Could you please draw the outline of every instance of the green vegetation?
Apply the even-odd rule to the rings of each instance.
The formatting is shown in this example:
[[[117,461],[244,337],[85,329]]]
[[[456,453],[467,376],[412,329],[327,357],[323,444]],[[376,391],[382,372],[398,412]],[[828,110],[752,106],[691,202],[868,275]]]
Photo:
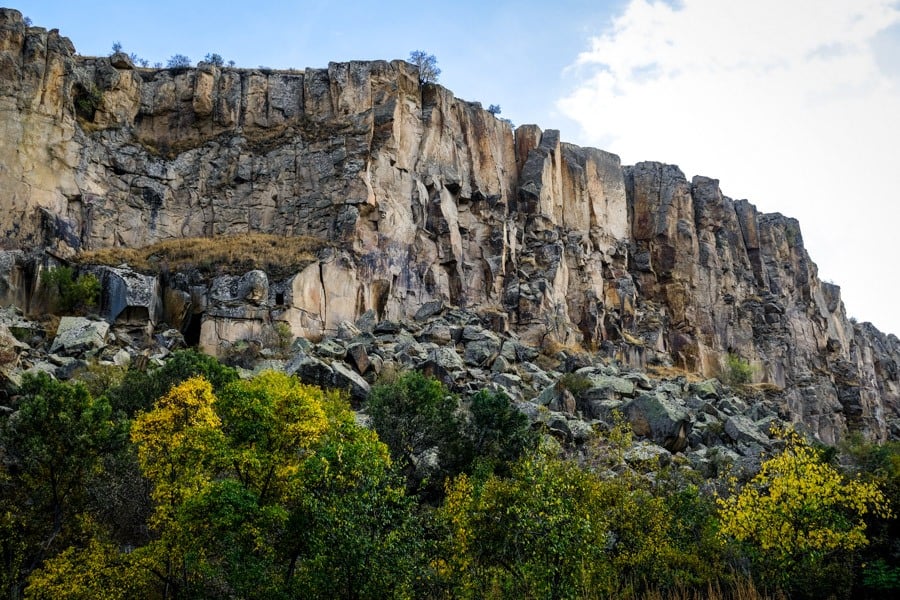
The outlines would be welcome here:
[[[83,313],[96,307],[100,292],[100,283],[97,277],[91,273],[84,274],[75,278],[72,267],[63,266],[41,271],[41,282],[55,293],[57,310],[64,314]]]
[[[83,121],[92,122],[96,112],[102,101],[103,93],[97,86],[92,84],[88,89],[80,86],[75,87],[74,104],[76,116]]]
[[[234,370],[196,352],[177,352],[167,364],[148,373],[84,371],[91,384],[57,382],[45,375],[27,376],[14,397],[14,412],[0,412],[0,585],[6,598],[635,598],[892,597],[898,590],[897,502],[900,497],[900,447],[852,439],[841,451],[845,474],[822,452],[793,432],[782,432],[782,449],[765,459],[760,473],[745,483],[704,482],[676,463],[662,469],[648,460],[649,477],[625,467],[632,434],[623,420],[588,445],[577,460],[565,455],[551,437],[537,434],[504,394],[485,390],[463,401],[438,382],[417,373],[403,373],[374,386],[368,408],[375,430],[359,426],[345,398],[272,371],[241,381]]]
[[[726,370],[723,378],[726,383],[734,386],[747,384],[752,380],[753,370],[750,364],[744,359],[733,353],[729,353],[726,358]]]

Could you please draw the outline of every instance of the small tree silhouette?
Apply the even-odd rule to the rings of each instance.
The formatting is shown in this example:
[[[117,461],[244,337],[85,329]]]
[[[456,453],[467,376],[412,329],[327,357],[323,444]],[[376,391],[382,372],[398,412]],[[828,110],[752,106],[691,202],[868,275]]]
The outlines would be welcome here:
[[[420,83],[436,83],[442,70],[437,67],[437,59],[433,54],[429,54],[421,50],[415,50],[410,53],[408,61],[417,67],[419,71],[419,77]]]
[[[166,64],[166,68],[171,69],[180,69],[189,68],[191,65],[191,60],[187,56],[180,54],[176,54],[171,57]]]

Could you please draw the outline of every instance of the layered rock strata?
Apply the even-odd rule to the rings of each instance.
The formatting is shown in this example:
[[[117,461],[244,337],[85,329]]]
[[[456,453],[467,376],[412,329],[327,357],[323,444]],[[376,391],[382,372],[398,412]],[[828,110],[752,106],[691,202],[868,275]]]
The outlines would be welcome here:
[[[232,69],[206,64],[179,70],[136,69],[126,55],[82,58],[58,31],[26,26],[17,10],[0,10],[0,228],[10,251],[0,259],[0,300],[31,310],[39,306],[37,267],[22,250],[41,248],[63,261],[91,248],[143,246],[166,239],[258,232],[321,237],[332,242],[308,267],[288,280],[261,282],[266,273],[203,281],[183,274],[156,275],[155,299],[119,291],[109,301],[119,315],[147,314],[196,332],[197,340],[214,353],[243,338],[263,338],[283,322],[292,335],[318,338],[370,311],[377,320],[409,320],[434,301],[478,312],[498,332],[509,333],[532,345],[562,344],[598,351],[630,365],[669,364],[710,375],[723,371],[729,355],[750,361],[754,381],[781,390],[792,419],[806,423],[823,441],[834,441],[851,427],[879,440],[894,434],[900,408],[900,340],[847,320],[837,286],[821,282],[807,253],[796,221],[723,196],[716,180],[698,176],[689,182],[677,167],[650,162],[623,168],[615,154],[561,143],[558,132],[529,125],[516,128],[439,86],[420,83],[415,68],[402,61],[331,63],[327,68],[284,71]],[[110,271],[107,278],[121,287],[134,279]]]

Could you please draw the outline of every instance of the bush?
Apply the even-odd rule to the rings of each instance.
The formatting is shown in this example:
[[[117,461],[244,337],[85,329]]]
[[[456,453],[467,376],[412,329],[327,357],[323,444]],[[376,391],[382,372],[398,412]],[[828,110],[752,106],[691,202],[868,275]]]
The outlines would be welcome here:
[[[726,367],[725,378],[727,383],[731,385],[742,385],[750,382],[753,375],[753,370],[748,361],[733,353],[728,353],[726,360]]]
[[[865,515],[890,516],[890,511],[885,496],[876,484],[857,480],[846,480],[832,467],[823,461],[821,453],[794,431],[774,432],[787,444],[781,453],[763,462],[759,473],[742,489],[733,489],[731,496],[719,500],[721,532],[725,539],[736,541],[743,547],[764,581],[795,593],[797,597],[824,597],[837,590],[847,590],[852,583],[850,570],[852,553],[868,545]]]
[[[77,85],[74,98],[74,104],[76,116],[85,121],[92,121],[102,101],[102,92],[96,85],[92,85],[89,89]]]
[[[442,492],[444,478],[452,471],[451,463],[458,459],[461,444],[460,423],[456,413],[458,405],[457,398],[449,392],[443,384],[418,372],[406,372],[392,381],[375,385],[372,389],[368,402],[368,412],[372,420],[372,424],[380,439],[387,445],[394,460],[407,479],[410,489],[437,496]],[[427,455],[432,452],[436,453],[436,461],[430,461]]]
[[[57,294],[57,309],[63,313],[84,312],[97,306],[101,289],[99,280],[95,275],[88,273],[74,278],[73,269],[69,267],[63,266],[50,269],[41,273],[41,281]]]

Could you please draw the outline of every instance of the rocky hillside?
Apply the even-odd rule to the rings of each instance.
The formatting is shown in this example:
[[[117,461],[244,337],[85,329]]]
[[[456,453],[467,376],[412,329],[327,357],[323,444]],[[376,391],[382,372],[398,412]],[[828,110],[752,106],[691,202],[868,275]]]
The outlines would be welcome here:
[[[648,162],[624,167],[614,154],[561,142],[558,132],[527,125],[516,128],[437,85],[420,83],[416,69],[403,61],[332,63],[326,68],[285,71],[221,68],[208,64],[177,70],[136,68],[125,54],[83,58],[59,31],[26,26],[19,11],[0,9],[0,224],[6,249],[0,254],[0,303],[39,315],[48,304],[38,273],[49,266],[72,261],[99,274],[103,285],[102,314],[110,324],[132,323],[151,340],[153,332],[172,329],[220,357],[247,343],[297,337],[320,341],[352,323],[410,323],[437,305],[477,316],[486,333],[552,354],[561,349],[591,351],[630,370],[664,365],[708,377],[723,373],[730,361],[747,361],[754,381],[777,397],[787,419],[803,423],[824,442],[834,442],[851,428],[877,440],[900,436],[900,340],[847,319],[837,286],[822,282],[804,248],[798,222],[778,214],[760,214],[750,202],[724,197],[716,180],[698,176],[689,182],[676,166]],[[286,273],[282,261],[258,265],[261,269],[195,262],[175,268],[159,248],[211,237],[228,246],[252,233],[314,240]],[[485,344],[478,366],[521,376],[496,344]],[[144,267],[127,259],[146,246]],[[448,338],[445,344],[480,341]]]

